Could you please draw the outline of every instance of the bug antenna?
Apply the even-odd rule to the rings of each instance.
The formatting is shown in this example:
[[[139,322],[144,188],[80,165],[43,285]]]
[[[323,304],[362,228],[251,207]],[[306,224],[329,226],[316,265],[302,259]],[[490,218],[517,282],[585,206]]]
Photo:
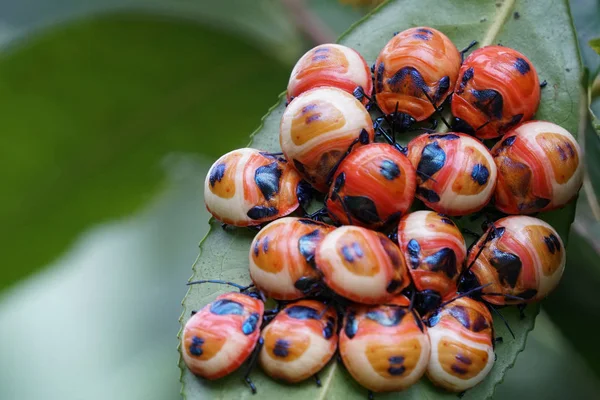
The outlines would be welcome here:
[[[199,280],[197,281],[188,282],[187,284],[188,286],[196,284],[211,283],[222,284],[232,286],[237,288],[242,292],[243,292],[255,286],[253,285],[255,284],[249,284],[251,285],[244,286],[231,282],[220,280]]]
[[[511,300],[521,301],[525,301],[525,299],[521,297],[507,294],[497,293],[494,292],[490,293],[483,293],[482,291],[482,295],[489,296],[495,296],[504,297]]]
[[[515,339],[516,339],[515,335],[507,321],[504,317],[500,312],[500,311],[490,304],[488,304],[489,308],[501,319],[509,331],[514,340]]]
[[[412,291],[408,310],[412,315],[415,321],[421,332],[424,332],[424,328],[423,323],[421,319],[414,308],[416,293],[416,291]]]
[[[445,119],[442,114],[440,109],[438,108],[433,100],[429,95],[425,89],[426,88],[422,88],[422,92],[424,93],[428,100],[432,105],[435,111],[446,126],[449,130],[453,130],[452,129],[450,125]]]
[[[464,56],[466,52],[467,52],[478,43],[477,41],[473,40],[469,45],[462,50],[460,51],[461,57],[461,63],[464,62]]]
[[[490,225],[494,228],[489,230],[486,234],[486,236],[483,243],[479,246],[477,253],[475,257],[467,267],[467,268],[463,269],[458,279],[458,282],[462,282],[461,281],[464,277],[466,273],[468,273],[475,263],[483,251],[487,243],[492,240],[492,232],[496,235],[496,229],[493,223]]]
[[[451,303],[460,298],[468,296],[475,292],[480,291],[486,287],[490,286],[492,284],[491,282],[484,285],[471,289],[466,292],[460,294],[454,298],[445,302],[441,304],[438,308],[441,308]]]
[[[435,179],[431,176],[421,171],[417,171],[419,170],[415,171],[421,176],[427,179],[432,180],[432,181],[437,183],[437,180]]]

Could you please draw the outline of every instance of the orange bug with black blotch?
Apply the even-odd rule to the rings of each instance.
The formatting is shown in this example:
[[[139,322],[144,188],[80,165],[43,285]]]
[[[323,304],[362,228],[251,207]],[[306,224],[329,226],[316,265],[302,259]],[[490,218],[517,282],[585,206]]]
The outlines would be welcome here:
[[[446,303],[426,317],[427,331],[431,346],[431,354],[427,367],[427,376],[436,385],[450,391],[462,392],[480,383],[489,373],[493,366],[495,360],[494,347],[493,319],[485,304],[468,297],[460,297]]]
[[[250,148],[243,148],[229,152],[218,159],[211,167],[205,179],[204,192],[204,201],[209,212],[217,219],[226,224],[242,227],[259,225],[289,214],[298,208],[307,206],[311,198],[311,188],[294,169],[284,160],[273,154]]]
[[[287,98],[288,102],[303,93],[313,88],[327,86],[341,89],[351,94],[359,87],[365,92],[371,94],[373,86],[370,69],[363,57],[354,49],[338,44],[320,44],[310,50],[301,57],[293,68],[287,88]],[[363,103],[368,100],[364,97]]]
[[[454,89],[451,104],[452,113],[455,118],[453,122],[453,130],[468,133],[483,139],[495,138],[501,136],[520,123],[531,119],[539,106],[541,94],[540,82],[536,70],[531,62],[526,56],[515,50],[504,46],[487,46],[476,50],[470,54],[461,66],[459,76]]]
[[[286,306],[263,330],[261,336],[265,344],[259,354],[259,363],[266,374],[273,378],[282,380],[289,383],[296,383],[313,376],[320,387],[320,381],[317,374],[332,358],[337,348],[338,339],[337,328],[337,313],[335,309],[320,301],[314,300],[300,300]]]
[[[467,252],[465,240],[459,229],[450,218],[436,212],[423,210],[409,213],[400,220],[397,231],[397,240],[404,256],[414,285],[417,291],[415,306],[419,312],[424,314],[436,308],[444,301],[450,300],[458,292],[458,282],[461,275]]]
[[[219,379],[237,370],[253,353],[258,344],[263,345],[260,339],[260,327],[262,323],[264,314],[264,303],[256,293],[245,293],[245,288],[238,286],[243,291],[239,293],[234,292],[223,294],[217,297],[215,301],[208,304],[199,311],[194,313],[184,326],[181,337],[182,356],[185,363],[192,373],[200,377],[210,380]],[[245,375],[245,380],[255,393],[256,389],[249,377],[250,368]],[[195,283],[203,283],[212,281],[200,281]],[[218,281],[214,283],[223,283]]]
[[[416,197],[423,201],[427,207],[444,214],[452,216],[462,216],[481,210],[490,200],[493,194],[497,179],[497,172],[496,165],[489,151],[481,142],[466,134],[449,132],[444,134],[423,134],[410,141],[408,145],[408,157],[416,169],[417,177],[417,184]]]
[[[392,115],[395,122],[400,122],[399,126],[401,130],[405,130],[415,122],[422,121],[430,117],[445,100],[450,93],[456,82],[461,62],[461,54],[449,38],[438,30],[428,27],[417,27],[408,29],[395,35],[385,46],[378,55],[374,69],[374,84],[377,103],[384,114]]]
[[[373,143],[361,147],[351,152],[340,164],[333,176],[332,183],[325,205],[329,216],[339,224],[353,224],[376,230],[396,222],[410,207],[414,199],[416,187],[416,177],[415,170],[408,158],[392,145],[381,143]]]
[[[372,392],[383,392],[404,390],[418,381],[425,372],[430,356],[430,343],[427,333],[427,329],[421,321],[420,317],[410,306],[410,302],[404,295],[398,295],[384,304],[372,306],[360,305],[351,305],[346,311],[339,341],[340,355],[345,366],[356,381]]]
[[[561,238],[553,227],[540,219],[527,216],[510,216],[495,221],[472,247],[467,258],[467,265],[462,278],[461,286],[465,288],[483,285],[490,287],[481,293],[481,298],[488,303],[496,305],[520,305],[540,300],[549,294],[558,284],[563,273],[566,260],[566,252]]]
[[[315,189],[321,192],[327,192],[332,173],[345,155],[352,149],[373,141],[375,135],[371,118],[364,106],[352,95],[340,89],[329,87],[322,87],[306,91],[291,101],[282,116],[280,127],[280,143],[282,151],[289,162]]]
[[[320,272],[316,269],[315,258],[315,252],[317,247],[325,237],[334,227],[305,218],[286,217],[272,222],[264,227],[255,237],[250,247],[249,256],[249,270],[250,276],[256,287],[269,297],[279,300],[294,300],[305,296],[315,289],[321,278]]]
[[[346,225],[338,228],[329,233],[317,248],[315,258],[317,267],[323,275],[323,281],[333,292],[349,300],[366,304],[381,304],[390,300],[410,284],[410,277],[403,257],[398,247],[385,235],[362,227]]]
[[[583,182],[583,167],[580,148],[576,140],[567,130],[553,123],[542,121],[529,121],[508,132],[503,139],[494,146],[491,151],[498,170],[498,181],[495,191],[494,204],[497,209],[506,214],[529,214],[561,208],[575,198]]]

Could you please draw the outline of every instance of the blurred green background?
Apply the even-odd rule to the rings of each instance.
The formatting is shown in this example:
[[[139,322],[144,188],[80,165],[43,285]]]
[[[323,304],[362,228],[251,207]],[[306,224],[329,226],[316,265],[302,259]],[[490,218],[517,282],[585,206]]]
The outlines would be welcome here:
[[[0,266],[0,399],[178,399],[180,386],[176,347],[180,305],[197,251],[197,244],[209,228],[200,193],[204,176],[212,160],[229,149],[242,146],[284,87],[296,58],[317,42],[332,41],[369,9],[333,0],[126,0],[0,0],[0,131],[4,142],[0,150],[1,182],[0,211],[2,260]],[[600,141],[589,120],[581,134],[587,156],[590,185],[579,197],[578,214],[572,230],[567,271],[559,288],[546,302],[524,352],[495,394],[497,399],[521,398],[552,399],[600,397],[600,354],[593,322],[600,316],[600,227],[597,196],[600,191]],[[600,36],[600,0],[572,0],[571,5],[585,66],[590,70],[589,83],[593,82],[600,64],[600,58],[587,44],[589,39]],[[593,107],[600,116],[598,100]]]

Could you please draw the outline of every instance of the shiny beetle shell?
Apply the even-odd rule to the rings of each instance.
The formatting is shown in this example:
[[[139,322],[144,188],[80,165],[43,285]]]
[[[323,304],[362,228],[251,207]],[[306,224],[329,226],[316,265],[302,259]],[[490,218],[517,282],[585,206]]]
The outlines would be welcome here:
[[[404,296],[399,296],[389,303],[395,305],[359,306],[351,307],[346,313],[342,329],[340,333],[340,354],[345,366],[357,382],[373,392],[399,391],[405,389],[417,382],[425,372],[430,356],[430,344],[426,327],[422,324],[418,324],[414,316],[408,308],[409,302]]]
[[[427,376],[435,384],[449,391],[460,392],[469,389],[481,382],[488,374],[493,366],[495,359],[493,348],[493,321],[490,313],[484,304],[467,297],[462,297],[450,303],[433,313],[428,319],[429,328],[427,332],[431,343],[431,355],[427,369]]]
[[[365,108],[355,97],[339,89],[330,87],[311,89],[297,97],[288,105],[282,117],[280,128],[280,142],[281,148],[289,162],[316,189],[325,193],[329,188],[328,183],[331,173],[354,142],[354,149],[373,140],[374,136],[373,124],[369,114]]]
[[[336,293],[353,301],[366,304],[377,304],[386,302],[402,291],[411,281],[402,255],[398,247],[385,235],[358,226],[342,226],[329,233],[317,248],[316,255],[316,266],[323,274],[323,281]]]
[[[452,99],[451,109],[455,119],[454,129],[474,135],[480,138],[493,138],[501,136],[520,123],[531,119],[539,106],[541,90],[537,72],[529,59],[514,49],[502,46],[488,46],[475,50],[464,62],[461,68]]]
[[[379,143],[373,143],[361,147],[353,151],[342,161],[333,178],[326,204],[327,210],[332,219],[342,224],[352,224],[374,229],[379,229],[394,221],[398,220],[410,207],[414,199],[416,187],[416,176],[414,168],[406,156],[389,144]]]
[[[288,305],[263,329],[262,334],[264,345],[259,354],[259,362],[262,368],[270,377],[292,383],[300,382],[319,372],[330,360],[336,351],[338,339],[337,330],[337,317],[335,309],[315,300],[301,300]]]
[[[541,121],[529,121],[508,132],[503,139],[494,146],[492,152],[498,171],[498,180],[495,192],[495,207],[507,214],[529,214],[561,208],[576,197],[583,180],[583,167],[578,143],[570,133],[563,128],[553,123]]]
[[[206,177],[204,189],[204,198],[207,209],[215,218],[227,224],[241,227],[261,224],[289,214],[298,208],[301,185],[301,177],[292,167],[267,153],[255,149],[241,148],[230,152],[224,155],[213,164]]]
[[[458,227],[447,217],[432,211],[416,211],[403,217],[400,221],[398,227],[398,242],[401,250],[404,255],[413,282],[417,290],[427,294],[432,293],[442,301],[446,301],[456,294],[458,282],[467,253],[465,241]]]
[[[447,36],[437,30],[427,27],[417,27],[408,29],[394,36],[381,51],[376,61],[375,70],[375,90],[377,101],[383,112],[387,114],[395,112],[397,106],[398,112],[409,115],[417,121],[421,121],[430,117],[434,112],[432,101],[438,106],[446,99],[456,82],[461,62],[461,57],[456,47]]]
[[[417,137],[408,144],[408,157],[417,171],[417,186],[416,197],[420,199],[430,208],[445,215],[458,216],[466,215],[480,210],[488,203],[492,196],[496,185],[497,173],[496,165],[488,149],[480,142],[469,135],[457,133],[447,133],[443,134],[424,134]]]
[[[359,86],[370,96],[373,87],[370,69],[363,57],[355,50],[339,44],[323,44],[315,47],[303,55],[293,68],[287,89],[287,97],[288,101],[313,88],[326,86],[339,88],[351,94]]]
[[[189,319],[184,327],[181,339],[181,343],[183,359],[192,373],[203,378],[211,380],[217,379],[227,375],[236,370],[245,361],[255,348],[260,335],[260,328],[264,312],[264,305],[262,301],[241,293],[232,292],[218,296],[215,301],[207,305]]]
[[[315,265],[315,251],[317,246],[334,227],[308,219],[288,217],[272,222],[263,228],[255,237],[250,247],[249,256],[249,268],[250,276],[257,288],[268,296],[278,300],[292,300],[301,298],[320,281],[320,274]]]
[[[470,271],[481,285],[492,283],[483,290],[483,295],[487,292],[519,297],[523,300],[509,298],[498,296],[484,295],[483,299],[490,303],[498,305],[511,304],[518,304],[527,302],[538,301],[548,295],[558,284],[563,273],[566,260],[565,248],[559,235],[550,225],[539,219],[526,216],[510,216],[497,221],[482,236],[471,249],[467,261],[468,266],[475,260]],[[480,255],[475,259],[482,245],[484,246]]]

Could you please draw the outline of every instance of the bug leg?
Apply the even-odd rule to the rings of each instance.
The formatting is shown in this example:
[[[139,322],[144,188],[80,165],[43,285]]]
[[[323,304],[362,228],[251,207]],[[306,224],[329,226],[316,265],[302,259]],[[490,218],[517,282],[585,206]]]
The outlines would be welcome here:
[[[545,80],[540,83],[540,88],[545,88],[547,85],[547,81]]]
[[[256,387],[252,381],[249,376],[255,366],[258,359],[258,356],[264,344],[262,336],[258,341],[256,346],[250,358],[249,365],[244,375],[244,380],[250,387],[253,394],[257,393]]]
[[[438,115],[441,120],[446,126],[450,131],[452,129],[450,125],[446,120],[442,114],[441,112],[441,108],[437,106],[431,97],[423,87],[422,89],[423,93],[424,93],[428,100],[432,105],[435,111]]]
[[[458,396],[457,394],[458,398],[462,398],[466,393],[466,390],[464,391],[463,391],[459,393],[458,392]]]
[[[461,228],[461,231],[465,234],[475,237],[476,239],[480,237],[480,234],[477,233],[467,228]]]
[[[490,304],[489,303],[489,308],[501,319],[509,331],[509,332],[513,338],[514,339],[515,339],[515,335],[507,321],[501,313],[495,307]]]
[[[198,311],[199,310],[192,310],[190,314],[191,316],[195,315]]]
[[[368,392],[368,400],[374,400],[374,394],[370,389]]]
[[[461,63],[464,62],[464,57],[466,52],[467,52],[474,46],[478,43],[477,41],[473,40],[469,45],[462,50],[460,51],[461,59]]]
[[[527,305],[525,304],[518,304],[517,307],[519,311],[519,315],[521,320],[525,318],[526,316],[525,312],[524,312]]]
[[[315,382],[317,386],[317,387],[321,387],[322,385],[320,378],[316,372],[313,376],[315,380]]]

